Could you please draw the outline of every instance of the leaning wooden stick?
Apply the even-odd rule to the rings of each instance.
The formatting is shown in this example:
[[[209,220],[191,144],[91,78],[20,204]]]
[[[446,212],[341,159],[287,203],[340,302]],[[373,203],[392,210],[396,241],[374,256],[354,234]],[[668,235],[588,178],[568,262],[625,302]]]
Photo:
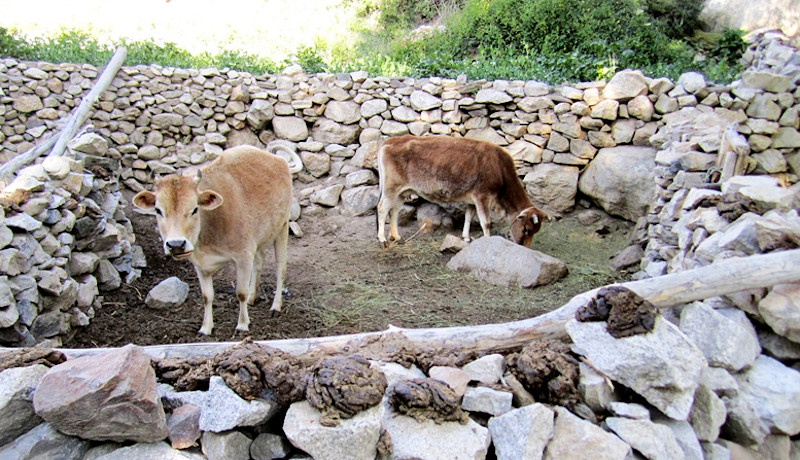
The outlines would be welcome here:
[[[107,88],[120,69],[127,54],[125,47],[120,47],[115,52],[95,84],[87,95],[69,118],[66,125],[59,134],[53,136],[41,144],[17,156],[0,166],[0,182],[6,185],[11,181],[14,173],[51,149],[49,155],[58,156],[62,155],[66,147],[67,142],[74,137],[78,130],[88,118],[92,107],[99,97]]]
[[[294,355],[313,351],[334,352],[372,340],[386,333],[401,332],[413,343],[426,344],[437,344],[449,347],[457,347],[465,351],[500,352],[518,348],[536,339],[565,337],[564,324],[575,315],[576,310],[587,303],[600,288],[574,296],[568,303],[553,311],[533,318],[507,323],[445,328],[403,329],[391,327],[386,331],[327,337],[260,341],[256,343],[272,346]],[[686,271],[638,281],[622,283],[623,287],[630,289],[660,308],[668,307],[749,289],[769,287],[779,284],[800,282],[800,249],[723,260],[710,265]],[[181,358],[211,356],[235,344],[235,342],[143,346],[143,350],[154,358]],[[109,349],[60,349],[70,358],[101,353]]]

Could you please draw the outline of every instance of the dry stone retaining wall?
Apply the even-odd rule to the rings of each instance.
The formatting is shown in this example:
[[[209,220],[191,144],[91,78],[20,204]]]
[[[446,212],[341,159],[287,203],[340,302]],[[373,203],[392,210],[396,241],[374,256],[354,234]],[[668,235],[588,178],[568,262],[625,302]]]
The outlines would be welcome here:
[[[0,312],[21,345],[35,339],[36,321],[74,325],[95,301],[95,288],[136,274],[126,221],[121,212],[117,174],[134,190],[146,185],[152,174],[203,163],[231,143],[289,141],[299,149],[306,165],[298,195],[302,210],[336,207],[350,213],[345,192],[375,186],[355,179],[370,174],[377,139],[407,132],[477,136],[506,144],[520,161],[520,175],[540,177],[528,190],[563,199],[561,212],[573,206],[578,190],[608,208],[641,216],[642,277],[680,271],[732,257],[796,248],[800,243],[797,176],[800,55],[778,36],[768,34],[747,53],[751,66],[740,81],[722,88],[707,85],[699,75],[686,74],[677,82],[648,80],[633,72],[618,73],[610,82],[552,89],[532,82],[480,82],[370,78],[365,75],[310,76],[299,73],[259,77],[205,70],[125,69],[92,121],[94,129],[74,143],[75,158],[52,159],[28,168],[2,192],[4,200],[20,190],[25,196],[0,219],[0,262],[6,263]],[[458,368],[431,368],[427,375],[446,380],[463,395],[460,407],[487,423],[435,423],[402,416],[383,403],[329,428],[306,400],[292,404],[281,422],[274,400],[243,401],[218,377],[211,377],[208,391],[176,392],[156,381],[140,349],[131,345],[80,365],[16,368],[0,372],[1,458],[32,458],[38,454],[64,458],[100,458],[304,458],[298,449],[319,458],[341,458],[343,452],[373,458],[384,449],[388,432],[395,450],[388,458],[486,458],[491,447],[498,458],[582,458],[588,450],[608,458],[794,458],[798,452],[800,380],[799,284],[787,284],[708,299],[665,311],[648,334],[614,340],[599,323],[568,322],[566,329],[577,351],[593,365],[580,365],[581,400],[605,421],[599,425],[587,411],[579,417],[564,407],[513,402],[504,357],[492,354]],[[73,107],[36,84],[58,79],[76,93],[89,87],[80,72],[44,74],[29,70],[48,66],[6,62],[2,82],[5,148],[21,146],[47,119],[15,101],[37,105],[31,96]],[[598,192],[619,158],[640,157],[651,164],[653,207],[627,202],[619,188]],[[720,149],[721,134],[733,120],[746,142],[756,172],[715,185],[708,181]],[[112,421],[95,420],[92,436],[68,435],[81,420],[71,419],[68,403],[81,394],[97,403],[96,391],[113,393],[122,380],[131,411],[110,410],[102,403],[88,411],[112,416]],[[375,362],[390,384],[427,376],[418,368]],[[84,392],[57,381],[79,377],[95,383],[101,374],[106,385],[88,385]],[[126,432],[117,414],[145,411],[150,424],[134,420]],[[547,182],[563,168],[572,179]],[[118,275],[104,278],[101,264]],[[121,448],[120,441],[142,441]],[[169,436],[172,442],[147,442]],[[638,162],[624,169],[635,173]]]

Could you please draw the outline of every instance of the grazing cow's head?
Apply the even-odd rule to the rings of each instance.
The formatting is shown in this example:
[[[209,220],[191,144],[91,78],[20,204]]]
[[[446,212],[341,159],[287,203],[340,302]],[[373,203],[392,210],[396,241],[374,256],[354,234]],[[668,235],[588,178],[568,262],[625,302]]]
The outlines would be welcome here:
[[[511,225],[510,230],[511,239],[516,243],[530,248],[533,236],[540,230],[542,220],[547,217],[544,212],[534,207],[529,207],[519,213]]]
[[[143,190],[133,197],[133,204],[138,208],[149,211],[155,211],[158,229],[162,239],[165,253],[177,259],[190,257],[195,248],[200,232],[200,210],[211,210],[220,206],[223,201],[222,196],[211,190],[198,191],[197,185],[201,177],[199,170],[195,178],[179,175],[170,175],[156,180],[153,192]]]

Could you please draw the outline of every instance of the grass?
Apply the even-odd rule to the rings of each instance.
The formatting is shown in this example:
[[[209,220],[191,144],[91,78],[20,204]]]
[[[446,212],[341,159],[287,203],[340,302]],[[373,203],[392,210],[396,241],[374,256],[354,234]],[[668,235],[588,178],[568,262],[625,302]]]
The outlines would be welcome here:
[[[409,40],[409,18],[388,14],[387,7],[396,7],[412,16],[439,24],[456,15],[458,0],[409,2],[396,0],[239,0],[229,7],[207,0],[144,0],[120,15],[114,3],[101,0],[74,0],[66,9],[64,3],[48,0],[37,1],[37,13],[32,15],[27,5],[13,0],[0,0],[0,55],[26,60],[85,63],[103,66],[118,45],[129,49],[125,65],[152,64],[171,67],[236,69],[256,74],[273,74],[294,63],[300,64],[307,73],[367,71],[371,75],[423,77],[436,76],[454,78],[462,73],[471,79],[518,79],[560,83],[608,78],[627,64],[628,53],[597,44],[605,51],[599,54],[580,51],[542,51],[531,47],[499,46],[465,54],[454,52],[465,47],[442,40],[434,33],[415,33],[421,39]],[[703,72],[709,81],[724,82],[734,79],[739,70],[737,66],[718,59],[694,62],[685,51],[677,54],[664,48],[663,61],[640,68],[650,76],[667,76],[675,80],[683,72],[691,70]],[[544,4],[555,0],[527,0]],[[445,44],[437,48],[436,39]],[[379,11],[389,15],[382,18]]]

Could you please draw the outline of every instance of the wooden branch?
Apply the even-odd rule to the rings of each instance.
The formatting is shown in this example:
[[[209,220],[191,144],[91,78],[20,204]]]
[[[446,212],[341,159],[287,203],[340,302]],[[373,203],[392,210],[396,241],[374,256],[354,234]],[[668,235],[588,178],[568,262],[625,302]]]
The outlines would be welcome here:
[[[97,81],[87,96],[83,99],[78,107],[70,117],[66,125],[59,134],[51,137],[43,143],[13,158],[0,167],[0,182],[3,188],[11,182],[14,173],[52,148],[49,156],[62,156],[67,142],[73,137],[88,118],[92,107],[102,93],[106,90],[121,67],[127,54],[125,47],[119,47],[111,58]]]
[[[13,174],[20,169],[52,148],[58,139],[58,135],[54,135],[42,143],[32,148],[25,152],[14,157],[4,164],[0,166],[0,189],[5,188],[13,179]]]
[[[501,352],[522,346],[533,340],[547,338],[559,338],[565,336],[564,324],[573,317],[577,309],[586,304],[600,288],[574,296],[566,305],[544,315],[508,323],[445,328],[405,329],[390,327],[385,331],[328,337],[261,341],[256,342],[271,346],[296,355],[312,351],[333,352],[353,347],[392,332],[402,332],[412,343],[437,344],[449,347],[458,347],[466,351]],[[778,284],[800,282],[800,249],[723,260],[710,265],[686,271],[638,281],[628,282],[620,285],[632,290],[660,308],[668,307],[749,289],[769,287]],[[235,344],[235,342],[143,346],[143,350],[154,358],[170,358],[209,357]],[[60,349],[70,358],[97,354],[110,349]]]
[[[88,118],[93,106],[100,96],[108,87],[120,69],[127,55],[127,50],[123,47],[118,47],[95,84],[87,95],[81,102],[74,114],[60,134],[57,142],[49,156],[59,156],[63,155],[67,142],[73,137]]]

